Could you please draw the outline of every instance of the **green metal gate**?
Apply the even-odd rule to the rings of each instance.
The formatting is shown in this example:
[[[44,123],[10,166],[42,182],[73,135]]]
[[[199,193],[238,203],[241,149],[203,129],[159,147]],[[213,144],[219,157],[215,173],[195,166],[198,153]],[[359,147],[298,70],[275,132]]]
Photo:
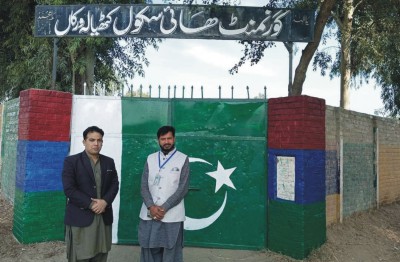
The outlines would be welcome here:
[[[143,99],[122,99],[123,123],[123,144],[121,194],[121,204],[119,222],[118,238],[120,243],[137,243],[137,229],[139,209],[141,205],[140,190],[140,177],[147,154],[157,151],[156,132],[161,125],[170,124],[176,127],[176,144],[178,149],[189,156],[191,172],[190,189],[185,201],[187,219],[185,223],[185,244],[192,246],[217,247],[241,249],[261,249],[266,247],[266,212],[267,187],[266,144],[267,102],[263,100],[245,100]]]

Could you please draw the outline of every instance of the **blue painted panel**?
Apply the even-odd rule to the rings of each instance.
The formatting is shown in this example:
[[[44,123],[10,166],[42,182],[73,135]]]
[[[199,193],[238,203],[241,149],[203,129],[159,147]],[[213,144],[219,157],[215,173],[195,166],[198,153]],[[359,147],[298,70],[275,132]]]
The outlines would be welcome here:
[[[70,142],[59,142],[37,141],[31,141],[21,140],[18,141],[17,154],[16,187],[24,192],[33,192],[56,191],[63,190],[61,176],[64,158],[69,154]]]
[[[295,157],[295,203],[300,204],[308,204],[325,201],[325,150],[281,150],[269,149],[268,160],[268,195],[270,199],[281,201],[288,201],[277,198],[277,157],[280,156]]]

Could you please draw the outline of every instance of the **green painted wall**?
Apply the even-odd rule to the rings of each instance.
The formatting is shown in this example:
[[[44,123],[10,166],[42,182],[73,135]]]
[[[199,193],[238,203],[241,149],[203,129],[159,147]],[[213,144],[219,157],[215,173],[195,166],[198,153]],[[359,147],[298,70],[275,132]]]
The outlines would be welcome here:
[[[292,202],[277,201],[269,200],[268,221],[268,233],[269,231],[268,248],[273,251],[279,252],[297,259],[304,259],[312,250],[321,246],[326,240],[325,213],[325,202],[303,205],[296,204]]]
[[[25,193],[21,191],[17,188],[15,192],[14,215],[13,235],[18,239],[18,241],[25,244],[38,242],[58,240],[64,240],[64,224],[63,222],[65,206],[58,203],[65,203],[65,196],[62,191]]]
[[[1,170],[1,177],[0,185],[1,183],[2,192],[6,198],[12,202],[14,202],[15,189],[16,175],[16,167],[18,136],[18,127],[19,105],[19,98],[14,99],[4,103],[3,112],[2,142],[1,149],[1,159],[2,163]]]

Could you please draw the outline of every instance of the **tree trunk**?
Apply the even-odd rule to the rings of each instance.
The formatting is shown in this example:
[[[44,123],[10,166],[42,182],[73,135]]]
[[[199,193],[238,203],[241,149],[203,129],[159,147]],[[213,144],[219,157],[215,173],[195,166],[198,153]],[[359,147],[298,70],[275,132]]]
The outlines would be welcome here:
[[[344,2],[343,17],[341,32],[341,63],[340,67],[341,75],[341,80],[340,82],[341,86],[340,103],[340,107],[344,109],[349,109],[350,101],[349,102],[350,96],[350,91],[349,93],[350,88],[351,68],[351,53],[350,46],[351,42],[352,24],[353,15],[354,11],[353,0],[347,0]]]
[[[76,94],[76,74],[75,70],[73,70],[75,63],[76,62],[75,55],[70,53],[71,64],[72,72],[72,84],[71,88],[72,94]]]
[[[95,51],[86,45],[82,44],[77,50],[70,54],[71,58],[72,68],[76,62],[77,57],[85,57],[84,64],[85,62],[85,71],[82,73],[75,71],[73,73],[73,79],[74,83],[72,87],[75,92],[74,94],[81,95],[93,95],[94,72],[95,56]],[[86,89],[85,87],[86,84]]]
[[[95,95],[94,90],[94,74],[95,58],[96,60],[95,54],[95,50],[94,50],[88,46],[86,49],[86,69],[85,76],[86,80],[87,94],[90,95]]]
[[[306,76],[307,69],[312,58],[319,45],[323,31],[325,27],[327,21],[331,14],[331,12],[336,3],[336,0],[326,0],[321,3],[319,14],[318,13],[314,30],[314,41],[307,44],[305,48],[302,52],[302,56],[301,57],[298,65],[295,71],[295,74],[293,84],[289,89],[288,95],[293,96],[302,95],[302,89]]]

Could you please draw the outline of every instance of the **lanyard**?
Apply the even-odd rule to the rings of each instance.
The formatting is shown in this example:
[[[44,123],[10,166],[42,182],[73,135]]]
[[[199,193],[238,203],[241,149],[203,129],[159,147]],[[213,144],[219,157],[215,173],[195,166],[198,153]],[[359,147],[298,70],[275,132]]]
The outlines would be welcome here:
[[[166,164],[174,155],[177,151],[176,149],[169,158],[168,156],[168,158],[161,166],[160,151],[158,153],[158,158],[159,170],[161,170]]]

